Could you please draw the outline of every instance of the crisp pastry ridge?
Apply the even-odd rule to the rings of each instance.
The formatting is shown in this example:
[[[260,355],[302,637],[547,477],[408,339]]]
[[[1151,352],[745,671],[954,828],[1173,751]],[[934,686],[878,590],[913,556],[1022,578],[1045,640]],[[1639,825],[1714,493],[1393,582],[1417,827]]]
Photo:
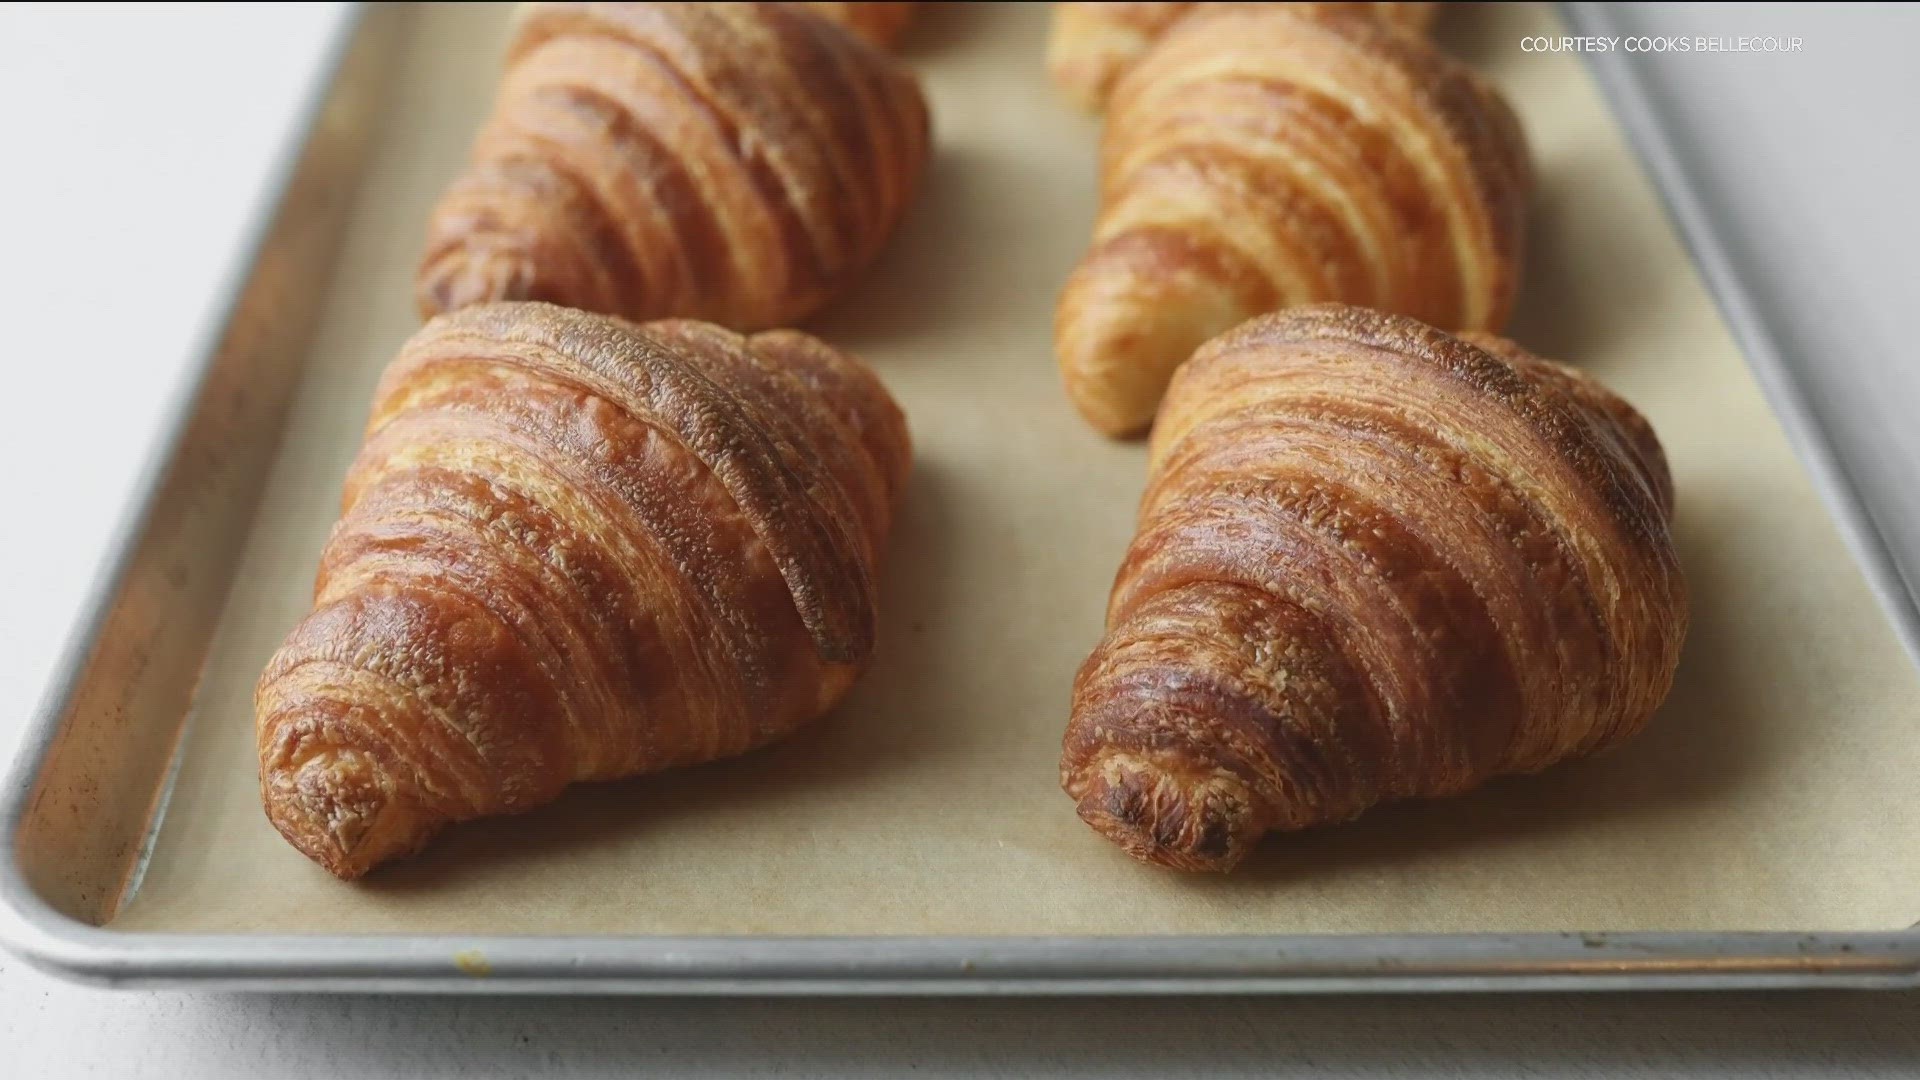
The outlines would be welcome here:
[[[1047,56],[1049,72],[1056,85],[1079,107],[1094,112],[1104,109],[1117,82],[1175,25],[1197,10],[1236,6],[1232,3],[1196,3],[1189,0],[1143,0],[1139,2],[1067,2],[1054,4]],[[1439,12],[1440,4],[1424,2],[1302,2],[1273,4],[1244,4],[1238,6],[1282,6],[1311,17],[1366,18],[1412,33],[1427,34]]]

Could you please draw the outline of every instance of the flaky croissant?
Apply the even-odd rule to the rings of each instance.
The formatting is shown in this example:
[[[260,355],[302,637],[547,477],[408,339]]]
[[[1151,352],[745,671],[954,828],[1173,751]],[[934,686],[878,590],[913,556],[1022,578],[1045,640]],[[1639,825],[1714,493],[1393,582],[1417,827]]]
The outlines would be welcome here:
[[[1229,6],[1225,4],[1145,0],[1141,2],[1068,2],[1055,4],[1047,54],[1049,73],[1056,84],[1078,106],[1093,112],[1104,108],[1117,81],[1175,24],[1197,9]],[[1277,4],[1311,16],[1361,16],[1416,33],[1428,32],[1440,5],[1426,2],[1330,2],[1326,0],[1304,0],[1297,2]]]
[[[1186,869],[1231,869],[1264,833],[1341,822],[1382,800],[1459,794],[1498,774],[1530,772],[1608,746],[1638,731],[1669,691],[1687,624],[1686,593],[1670,535],[1672,480],[1648,422],[1597,382],[1490,336],[1456,338],[1406,318],[1329,304],[1256,319],[1210,342],[1177,374],[1156,427],[1138,532],[1117,575],[1104,638],[1077,675],[1061,780],[1086,822],[1141,860]]]
[[[294,846],[343,879],[415,850],[445,824],[543,804],[574,782],[614,778],[734,755],[778,738],[829,709],[850,686],[873,648],[875,571],[910,460],[903,415],[871,372],[811,336],[784,330],[747,337],[691,320],[637,325],[537,302],[472,306],[427,324],[388,367],[317,578],[315,607],[272,658],[255,692],[263,796],[268,817]]]
[[[462,174],[434,210],[416,288],[419,307],[426,316],[487,300],[534,299],[641,320],[671,316],[705,319],[743,330],[795,323],[834,297],[875,256],[901,216],[928,159],[928,114],[916,79],[900,63],[800,5],[775,3],[540,3],[527,5],[512,42],[499,95]]]
[[[1083,416],[1109,436],[1143,433],[1172,371],[1205,340],[1255,315],[1305,302],[1340,301],[1401,313],[1450,330],[1498,329],[1507,317],[1517,283],[1530,171],[1518,120],[1490,84],[1417,38],[1359,19],[1309,19],[1282,5],[1250,5],[1197,13],[1183,20],[1120,84],[1102,146],[1102,203],[1092,248],[1067,281],[1057,308],[1054,343],[1068,393]]]
[[[911,21],[917,4],[909,2],[834,2],[830,0],[813,0],[804,4],[807,8],[852,30],[873,44],[883,47],[891,46]]]

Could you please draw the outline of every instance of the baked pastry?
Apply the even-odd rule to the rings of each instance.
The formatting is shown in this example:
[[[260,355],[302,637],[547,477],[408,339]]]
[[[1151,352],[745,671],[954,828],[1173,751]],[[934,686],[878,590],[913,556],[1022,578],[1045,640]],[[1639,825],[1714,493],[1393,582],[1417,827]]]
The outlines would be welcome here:
[[[1329,304],[1260,317],[1208,343],[1176,376],[1155,429],[1138,532],[1116,576],[1104,638],[1077,675],[1061,782],[1086,822],[1140,860],[1185,869],[1230,870],[1265,833],[1341,822],[1384,800],[1460,794],[1499,774],[1530,772],[1610,746],[1640,730],[1670,689],[1688,620],[1687,596],[1670,534],[1672,481],[1652,427],[1626,403],[1591,379],[1490,336],[1455,337],[1403,317]]]
[[[1081,413],[1100,430],[1115,437],[1143,433],[1173,369],[1209,338],[1257,314],[1308,302],[1341,301],[1401,313],[1449,330],[1498,329],[1508,316],[1518,277],[1531,172],[1516,116],[1489,83],[1423,41],[1363,19],[1309,18],[1283,5],[1240,5],[1189,15],[1121,82],[1102,144],[1102,200],[1092,248],[1069,278],[1056,311],[1055,344],[1067,391]]]
[[[616,778],[734,755],[779,738],[831,708],[855,679],[873,649],[875,571],[910,460],[902,413],[869,370],[814,338],[791,330],[745,336],[695,321],[641,325],[541,303],[492,303],[434,319],[408,342],[386,371],[318,573],[315,606],[266,666],[255,698],[265,812],[292,845],[343,879],[415,850],[446,824],[541,805],[575,782]]]
[[[870,42],[883,48],[890,47],[912,20],[916,4],[909,2],[834,2],[830,0],[815,0],[804,4],[808,8],[852,30]]]
[[[1229,5],[1150,1],[1146,2],[1071,2],[1055,4],[1047,57],[1050,76],[1075,104],[1092,112],[1104,108],[1116,82],[1175,24],[1198,8],[1217,8]],[[1423,2],[1304,2],[1275,4],[1314,16],[1372,18],[1410,32],[1426,34],[1438,12],[1439,4]]]
[[[833,298],[873,259],[900,218],[927,162],[929,117],[916,78],[900,63],[800,5],[775,3],[538,3],[527,6],[515,33],[498,99],[473,148],[469,165],[434,210],[417,283],[417,302],[425,317],[486,300],[534,299],[636,319],[689,316],[749,330],[795,323]]]

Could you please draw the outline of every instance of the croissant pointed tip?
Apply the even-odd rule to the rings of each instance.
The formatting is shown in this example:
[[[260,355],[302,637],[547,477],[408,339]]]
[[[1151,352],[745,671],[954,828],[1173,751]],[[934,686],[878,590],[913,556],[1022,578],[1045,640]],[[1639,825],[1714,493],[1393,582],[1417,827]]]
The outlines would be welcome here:
[[[1147,434],[1173,373],[1205,342],[1258,312],[1240,296],[1198,270],[1191,239],[1160,229],[1123,234],[1094,249],[1073,273],[1063,291],[1056,319],[1056,354],[1068,395],[1084,419],[1109,438],[1135,438]]]
[[[265,809],[270,820],[290,843],[338,877],[351,880],[360,877],[377,864],[415,850],[424,837],[409,801],[397,792],[386,773],[364,754],[346,748],[317,753],[295,768],[269,771],[263,779]]]
[[[1232,869],[1249,854],[1268,828],[1246,784],[1231,775],[1217,772],[1199,773],[1173,769],[1141,756],[1116,750],[1095,759],[1067,782],[1068,792],[1076,797],[1078,814],[1086,823],[1140,861],[1177,869],[1223,871]]]
[[[495,249],[478,252],[462,248],[429,260],[421,269],[416,284],[416,301],[421,317],[427,319],[483,302],[537,299],[533,261],[521,251]]]

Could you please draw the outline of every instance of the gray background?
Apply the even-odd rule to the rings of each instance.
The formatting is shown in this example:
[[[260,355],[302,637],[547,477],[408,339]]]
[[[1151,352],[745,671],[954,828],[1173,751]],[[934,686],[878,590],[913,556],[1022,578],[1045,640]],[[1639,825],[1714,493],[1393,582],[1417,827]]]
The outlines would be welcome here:
[[[239,997],[75,989],[0,956],[0,1076],[518,1075],[1007,1075],[1920,1076],[1920,995],[1560,996],[1442,999],[956,1002],[817,1002]],[[0,752],[9,753],[136,479],[233,260],[339,5],[123,11],[24,8],[1,11],[0,156],[0,295],[7,298],[1,449],[12,507],[0,532]],[[1875,526],[1914,582],[1920,569],[1920,501],[1909,478],[1920,459],[1920,367],[1903,326],[1920,300],[1915,103],[1920,103],[1920,9],[1848,5],[1690,5],[1625,5],[1612,15],[1629,34],[1801,35],[1801,54],[1676,54],[1642,64],[1647,90],[1673,123],[1683,164],[1704,187],[1771,330],[1801,362],[1794,374],[1851,479],[1877,508]]]

